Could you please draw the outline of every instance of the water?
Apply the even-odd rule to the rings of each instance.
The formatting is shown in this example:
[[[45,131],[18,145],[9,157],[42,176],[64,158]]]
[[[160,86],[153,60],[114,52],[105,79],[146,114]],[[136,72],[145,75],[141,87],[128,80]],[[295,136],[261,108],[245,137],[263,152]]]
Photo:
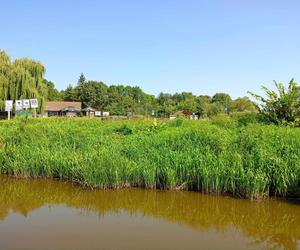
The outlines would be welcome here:
[[[165,192],[136,189],[114,190],[86,190],[73,185],[59,181],[47,180],[22,180],[0,176],[0,249],[138,249],[300,249],[300,204],[283,201],[271,200],[257,202],[221,196],[216,196],[190,192]]]

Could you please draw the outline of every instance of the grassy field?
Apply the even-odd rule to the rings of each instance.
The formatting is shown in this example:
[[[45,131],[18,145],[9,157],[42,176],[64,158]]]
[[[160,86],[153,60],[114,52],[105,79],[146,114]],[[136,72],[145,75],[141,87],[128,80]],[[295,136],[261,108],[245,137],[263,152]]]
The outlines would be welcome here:
[[[207,192],[222,193],[230,193],[234,195],[251,198],[275,195],[300,195],[300,130],[295,128],[279,127],[269,125],[255,124],[242,125],[234,120],[193,121],[177,120],[164,123],[157,123],[152,120],[146,121],[104,121],[93,119],[52,119],[24,119],[0,122],[0,168],[2,173],[24,177],[52,177],[70,180],[89,187],[112,188],[118,188],[128,186],[165,189],[183,189]]]

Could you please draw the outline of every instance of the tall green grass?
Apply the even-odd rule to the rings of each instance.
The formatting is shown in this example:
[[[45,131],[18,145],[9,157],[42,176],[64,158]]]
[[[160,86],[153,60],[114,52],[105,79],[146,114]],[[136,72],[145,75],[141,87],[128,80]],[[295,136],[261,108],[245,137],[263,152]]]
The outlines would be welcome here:
[[[25,177],[51,177],[65,179],[76,182],[89,187],[116,188],[128,186],[165,189],[183,189],[207,192],[222,193],[230,193],[237,196],[248,197],[255,197],[275,195],[300,195],[300,130],[295,128],[281,127],[257,124],[251,124],[240,126],[236,123],[227,122],[225,127],[221,122],[199,121],[173,121],[165,123],[159,123],[151,121],[104,121],[93,119],[57,119],[40,119],[5,121],[0,122],[0,168],[2,173]]]

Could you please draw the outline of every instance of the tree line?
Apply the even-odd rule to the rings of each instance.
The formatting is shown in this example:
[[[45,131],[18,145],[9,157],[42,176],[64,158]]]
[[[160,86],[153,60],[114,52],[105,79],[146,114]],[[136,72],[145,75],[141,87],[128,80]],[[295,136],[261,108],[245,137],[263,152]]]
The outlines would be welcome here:
[[[78,81],[73,88],[71,84],[64,91],[59,91],[55,88],[55,84],[44,79],[44,81],[48,88],[48,94],[47,96],[49,101],[61,100],[66,101],[81,101],[83,107],[92,107],[102,111],[108,111],[113,115],[127,115],[128,112],[138,115],[153,115],[161,117],[167,117],[171,114],[181,111],[187,114],[194,114],[203,117],[207,117],[222,113],[228,114],[234,112],[254,111],[255,107],[252,101],[245,97],[238,98],[234,100],[227,93],[218,93],[213,96],[203,95],[197,96],[190,92],[185,92],[172,94],[166,93],[160,93],[157,97],[146,93],[139,87],[126,86],[122,85],[107,85],[100,81],[86,80],[84,74],[81,74]]]
[[[171,114],[181,111],[187,114],[194,114],[203,117],[210,117],[219,114],[230,114],[234,112],[246,112],[259,111],[266,122],[281,125],[300,126],[300,93],[298,84],[292,79],[286,88],[282,83],[275,82],[276,90],[271,90],[264,87],[265,97],[249,92],[258,102],[254,103],[247,97],[241,97],[233,100],[230,95],[226,93],[217,93],[213,96],[203,95],[195,95],[190,92],[184,92],[172,94],[168,93],[161,93],[157,96],[151,95],[144,92],[141,88],[136,86],[114,85],[109,86],[100,81],[87,80],[83,74],[81,74],[78,81],[74,86],[70,85],[64,90],[60,91],[57,90],[54,83],[45,79],[45,66],[38,61],[27,58],[23,58],[11,60],[5,51],[0,50],[0,110],[4,111],[5,100],[11,100],[37,98],[39,103],[39,112],[42,113],[45,105],[45,101],[80,101],[83,108],[88,107],[92,107],[102,111],[108,111],[113,115],[126,115],[130,112],[136,115],[154,115],[160,117],[167,117]]]
[[[54,83],[45,79],[45,67],[40,62],[27,58],[21,58],[12,61],[5,51],[0,51],[0,108],[3,112],[5,100],[13,100],[31,98],[37,98],[39,103],[39,113],[43,112],[45,101],[78,101],[82,102],[82,107],[92,107],[102,111],[108,111],[113,115],[127,115],[128,112],[138,115],[153,115],[163,117],[168,117],[169,115],[178,111],[182,111],[188,114],[196,114],[203,117],[215,115],[221,113],[228,113],[238,111],[253,111],[255,108],[252,102],[246,97],[238,98],[233,101],[229,94],[223,93],[218,93],[211,97],[204,95],[197,96],[190,92],[185,92],[172,94],[166,93],[160,93],[157,97],[146,93],[139,86],[111,85],[109,86],[100,81],[86,80],[85,76],[81,74],[78,81],[74,86],[70,85],[64,90],[60,91],[57,90]]]

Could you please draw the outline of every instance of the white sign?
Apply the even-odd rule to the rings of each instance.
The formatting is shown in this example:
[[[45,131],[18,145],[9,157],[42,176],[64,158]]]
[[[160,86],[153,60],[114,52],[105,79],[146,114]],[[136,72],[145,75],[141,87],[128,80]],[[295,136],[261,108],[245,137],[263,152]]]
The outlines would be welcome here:
[[[109,116],[109,112],[103,112],[103,117],[105,117]]]
[[[16,107],[16,111],[21,111],[23,108],[22,100],[16,100],[15,107]]]
[[[22,102],[23,108],[28,109],[26,108],[30,108],[30,100],[26,99],[22,100]]]
[[[101,116],[101,111],[95,111],[95,116]]]
[[[37,99],[30,99],[30,104],[31,108],[38,108],[38,103]]]
[[[8,111],[12,111],[13,107],[13,101],[11,100],[6,100],[5,103],[5,111],[10,112]]]

